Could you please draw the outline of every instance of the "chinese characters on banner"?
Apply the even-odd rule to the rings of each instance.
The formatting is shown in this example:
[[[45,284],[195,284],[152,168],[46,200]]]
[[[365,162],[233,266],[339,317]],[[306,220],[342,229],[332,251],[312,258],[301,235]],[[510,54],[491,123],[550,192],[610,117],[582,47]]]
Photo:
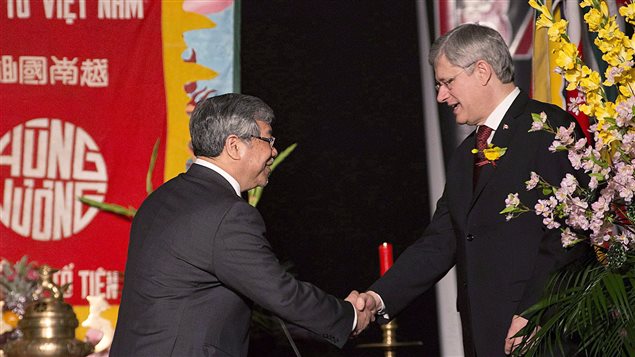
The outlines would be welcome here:
[[[21,56],[16,59],[9,55],[5,55],[0,58],[0,83],[6,84],[17,83],[25,85],[53,85],[57,84],[74,86],[99,87],[108,87],[108,63],[107,59],[83,59],[79,65],[77,57],[70,59],[66,57],[59,59],[53,55],[49,58],[42,56]]]
[[[152,182],[154,188],[184,170],[191,155],[188,146],[188,114],[195,102],[207,96],[231,92],[234,87],[234,0],[174,0],[166,1],[130,0],[2,0],[0,4],[0,184],[0,257],[15,262],[26,254],[32,260],[61,270],[53,277],[59,285],[72,283],[64,298],[73,305],[87,305],[87,295],[104,295],[111,305],[117,305],[120,298],[130,225],[129,219],[89,207],[78,201],[79,197],[137,208],[146,196],[146,177],[153,146],[158,139],[161,144]]]

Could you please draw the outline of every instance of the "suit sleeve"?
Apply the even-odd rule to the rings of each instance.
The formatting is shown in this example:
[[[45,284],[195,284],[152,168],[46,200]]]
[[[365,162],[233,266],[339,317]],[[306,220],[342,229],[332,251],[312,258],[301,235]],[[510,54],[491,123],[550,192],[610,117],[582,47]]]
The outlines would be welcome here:
[[[219,280],[232,289],[245,296],[261,306],[286,320],[303,327],[319,335],[340,348],[345,344],[352,330],[355,313],[351,304],[328,294],[311,284],[297,280],[280,265],[264,235],[265,227],[261,216],[255,209],[244,202],[238,202],[228,210],[217,232],[213,252],[213,269]]]
[[[444,193],[437,203],[436,209],[431,222],[426,229],[422,237],[404,251],[398,258],[390,269],[378,280],[367,289],[374,291],[380,295],[385,305],[385,311],[392,319],[398,314],[416,298],[430,288],[447,273],[455,263],[456,242]],[[380,318],[380,323],[388,322]]]

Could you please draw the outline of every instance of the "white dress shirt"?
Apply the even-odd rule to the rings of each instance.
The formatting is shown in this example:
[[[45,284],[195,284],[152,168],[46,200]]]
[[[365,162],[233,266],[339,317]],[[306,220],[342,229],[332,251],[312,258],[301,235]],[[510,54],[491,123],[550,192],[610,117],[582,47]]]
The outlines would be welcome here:
[[[218,173],[229,182],[234,189],[237,195],[241,196],[240,186],[237,180],[228,173],[218,166],[208,161],[197,158],[194,163],[208,168]]]
[[[484,125],[492,129],[493,129],[488,139],[488,144],[490,144],[495,133],[495,132],[503,119],[505,114],[509,109],[516,98],[520,93],[520,89],[517,87],[515,87],[496,108],[490,114],[487,118]]]

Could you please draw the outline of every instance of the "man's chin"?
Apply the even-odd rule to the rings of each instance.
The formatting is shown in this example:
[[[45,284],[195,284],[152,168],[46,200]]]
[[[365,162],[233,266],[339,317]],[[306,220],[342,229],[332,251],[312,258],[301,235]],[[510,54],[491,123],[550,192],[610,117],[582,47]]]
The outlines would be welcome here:
[[[261,180],[260,180],[257,186],[260,187],[264,188],[268,183],[269,181],[268,177]]]

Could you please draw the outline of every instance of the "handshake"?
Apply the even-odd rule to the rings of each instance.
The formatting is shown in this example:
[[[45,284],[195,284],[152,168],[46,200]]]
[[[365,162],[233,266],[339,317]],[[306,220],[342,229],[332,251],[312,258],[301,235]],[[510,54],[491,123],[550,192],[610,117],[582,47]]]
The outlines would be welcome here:
[[[375,292],[369,291],[360,293],[354,289],[345,300],[351,303],[355,309],[357,318],[357,322],[352,333],[352,336],[356,336],[366,329],[371,322],[375,321],[375,317],[378,311],[383,310],[383,304],[381,298]]]

